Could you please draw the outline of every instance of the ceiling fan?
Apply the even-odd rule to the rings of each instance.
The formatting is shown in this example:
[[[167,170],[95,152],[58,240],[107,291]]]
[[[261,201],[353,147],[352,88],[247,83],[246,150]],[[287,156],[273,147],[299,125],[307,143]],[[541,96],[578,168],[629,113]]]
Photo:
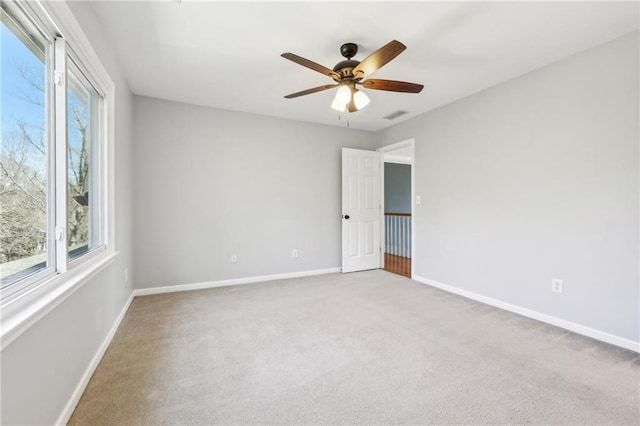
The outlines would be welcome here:
[[[418,93],[423,89],[423,85],[401,81],[378,79],[364,79],[377,70],[392,60],[406,49],[405,45],[396,40],[392,41],[375,51],[361,62],[351,59],[357,54],[358,46],[354,43],[346,43],[341,46],[340,51],[345,60],[340,61],[331,69],[289,52],[281,54],[281,56],[300,65],[328,76],[333,79],[336,83],[321,86],[286,95],[285,98],[290,99],[334,88],[339,87],[331,107],[342,112],[355,112],[365,107],[369,102],[369,97],[355,86],[359,86],[368,89],[408,93]]]

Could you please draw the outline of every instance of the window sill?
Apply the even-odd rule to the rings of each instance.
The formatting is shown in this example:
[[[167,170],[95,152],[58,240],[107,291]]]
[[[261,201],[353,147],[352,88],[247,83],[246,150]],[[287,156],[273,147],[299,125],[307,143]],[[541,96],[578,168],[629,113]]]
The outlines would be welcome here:
[[[47,281],[3,307],[0,313],[0,352],[14,340],[65,300],[97,274],[113,262],[117,256],[119,252],[105,252],[100,255],[88,259],[67,272],[56,276]]]

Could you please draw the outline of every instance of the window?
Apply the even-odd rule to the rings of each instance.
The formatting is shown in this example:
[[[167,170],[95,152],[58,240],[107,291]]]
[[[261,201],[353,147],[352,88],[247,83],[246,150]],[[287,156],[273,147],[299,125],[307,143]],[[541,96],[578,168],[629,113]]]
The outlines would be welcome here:
[[[46,60],[51,44],[24,16],[17,17],[5,10],[4,5],[1,14],[1,60],[2,64],[1,89],[1,123],[2,127],[0,161],[0,282],[3,288],[50,267],[53,263],[49,240],[49,195],[51,191],[49,156],[47,97],[47,67]]]
[[[99,140],[100,113],[101,97],[75,63],[71,60],[69,67],[67,93],[67,143],[68,191],[67,234],[69,258],[73,259],[93,249],[102,245],[100,205],[100,197],[95,196],[100,193],[99,177],[100,173],[99,151],[94,148]]]
[[[26,291],[65,273],[75,265],[106,249],[106,208],[105,143],[106,115],[104,89],[85,62],[73,52],[74,46],[59,34],[47,14],[27,3],[3,0],[0,11],[1,24],[0,145],[0,291],[2,305]]]

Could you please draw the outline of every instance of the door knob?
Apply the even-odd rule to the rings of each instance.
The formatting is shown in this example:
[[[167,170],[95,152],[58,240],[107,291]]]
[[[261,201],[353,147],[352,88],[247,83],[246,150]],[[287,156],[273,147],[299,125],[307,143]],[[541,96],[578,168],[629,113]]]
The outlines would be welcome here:
[[[348,215],[343,215],[344,220],[345,219],[349,219],[351,217]]]

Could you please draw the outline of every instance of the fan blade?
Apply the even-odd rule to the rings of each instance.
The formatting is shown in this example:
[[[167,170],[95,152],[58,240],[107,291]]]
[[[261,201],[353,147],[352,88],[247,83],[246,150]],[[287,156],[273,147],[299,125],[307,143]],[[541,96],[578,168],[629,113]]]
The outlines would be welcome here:
[[[305,90],[291,94],[285,96],[285,98],[290,99],[310,94],[326,90],[337,87],[338,83],[333,85],[325,85]]]
[[[314,62],[307,59],[291,53],[287,53],[280,54],[284,58],[315,71],[328,76],[332,78],[338,78],[340,77],[337,73],[332,70]]]
[[[360,77],[362,78],[367,76],[379,69],[397,56],[406,49],[406,46],[397,40],[393,40],[377,50],[367,57],[358,65],[353,70],[353,75],[361,74]]]
[[[391,91],[395,92],[416,93],[420,93],[424,86],[420,84],[411,83],[407,82],[390,80],[380,79],[369,79],[360,83],[364,88],[378,90]]]

